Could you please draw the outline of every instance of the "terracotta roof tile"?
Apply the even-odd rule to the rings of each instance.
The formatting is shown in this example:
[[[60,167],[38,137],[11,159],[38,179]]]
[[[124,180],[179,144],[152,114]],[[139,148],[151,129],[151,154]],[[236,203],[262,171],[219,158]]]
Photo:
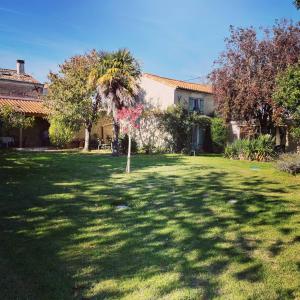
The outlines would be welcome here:
[[[183,81],[169,78],[163,77],[157,75],[146,73],[144,73],[145,78],[146,77],[162,83],[176,88],[183,89],[200,92],[209,93],[211,94],[212,93],[212,89],[211,85],[200,84]]]
[[[40,99],[28,98],[12,98],[4,97],[0,96],[0,107],[6,105],[10,105],[16,110],[27,114],[36,115],[42,115],[46,116],[48,114],[48,110],[47,109],[44,105],[43,101],[39,100]]]
[[[0,68],[0,81],[1,79],[8,80],[12,80],[24,82],[35,83],[40,84],[40,82],[28,74],[17,74],[17,70],[7,69]]]

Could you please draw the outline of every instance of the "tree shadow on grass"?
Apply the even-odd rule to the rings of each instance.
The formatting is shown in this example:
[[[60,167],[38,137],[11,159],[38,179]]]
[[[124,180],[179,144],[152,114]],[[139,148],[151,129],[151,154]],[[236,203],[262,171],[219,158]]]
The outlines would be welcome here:
[[[246,280],[252,282],[262,281],[262,266],[261,264],[257,264],[252,266],[246,268],[246,269],[235,274],[236,278],[240,280]]]
[[[119,241],[126,241],[124,245],[115,252],[113,251],[96,262],[105,268],[97,274],[91,275],[90,279],[94,277],[95,283],[111,279],[118,280],[123,280],[126,273],[126,278],[139,275],[146,281],[158,272],[167,273],[175,270],[181,274],[176,284],[172,282],[172,289],[194,288],[199,289],[203,298],[211,298],[219,295],[219,287],[218,276],[223,273],[233,260],[246,265],[246,269],[235,274],[237,279],[252,282],[262,281],[261,265],[253,257],[252,252],[258,248],[261,242],[259,239],[248,239],[242,236],[239,230],[243,225],[254,224],[257,218],[269,217],[269,224],[279,224],[278,211],[285,209],[286,204],[282,203],[278,197],[267,197],[258,193],[254,193],[245,197],[240,193],[246,187],[232,188],[226,184],[227,173],[211,172],[203,177],[187,178],[179,184],[175,182],[176,176],[163,177],[158,174],[139,179],[130,184],[130,189],[123,193],[124,198],[133,189],[139,197],[131,197],[127,203],[132,207],[133,211],[125,212],[113,220],[113,224],[118,224],[127,231],[113,239],[113,244]],[[213,208],[219,208],[218,204],[223,207],[231,196],[238,199],[238,204],[231,207],[234,213],[228,216],[216,213]],[[157,297],[167,296],[171,289],[165,286],[161,291],[156,293]],[[145,186],[148,181],[157,183],[152,187],[145,192]],[[111,265],[114,260],[113,268],[114,272],[110,275],[105,272]],[[227,239],[225,234],[229,231],[235,235],[232,239]],[[256,212],[247,211],[250,206],[256,206]],[[184,230],[184,237],[178,240],[177,235]],[[173,223],[175,228],[164,233],[164,229],[172,226]],[[213,191],[213,196],[209,200],[206,193]],[[190,260],[189,255],[195,252],[195,258]],[[96,294],[101,298],[104,290]],[[195,190],[195,181],[200,189]],[[150,267],[155,269],[154,273],[149,271]],[[221,244],[228,244],[223,248]],[[210,235],[213,230],[216,234]],[[117,269],[120,273],[116,274]]]
[[[79,231],[92,221],[101,218],[105,220],[112,207],[104,201],[100,213],[95,206],[103,197],[97,188],[105,185],[106,181],[114,174],[118,174],[124,170],[119,164],[125,164],[125,158],[121,157],[113,159],[107,155],[95,155],[89,156],[78,153],[11,153],[6,152],[0,159],[0,177],[1,183],[0,198],[1,235],[0,239],[1,267],[4,274],[6,270],[11,270],[11,276],[5,280],[0,281],[2,296],[13,295],[31,298],[32,293],[36,297],[46,299],[48,294],[50,299],[73,297],[70,287],[74,288],[73,284],[74,280],[70,272],[66,270],[67,265],[58,254],[69,242],[69,237]],[[149,159],[148,157],[136,158],[140,169],[163,165],[171,165],[179,163],[181,157],[160,156]],[[23,290],[15,291],[15,286],[21,286]],[[89,192],[89,189],[96,188],[96,192]],[[73,293],[78,293],[79,289],[75,289]]]
[[[233,262],[238,266],[232,275],[235,279],[253,284],[264,280],[263,267],[253,253],[263,242],[258,234],[265,226],[274,225],[280,233],[283,212],[286,220],[293,215],[287,202],[281,201],[280,194],[273,195],[271,190],[276,183],[254,177],[243,180],[237,175],[219,171],[207,165],[198,166],[200,174],[195,170],[179,176],[166,169],[154,170],[159,166],[179,166],[182,162],[182,157],[135,157],[138,173],[130,175],[129,180],[120,173],[119,162],[124,162],[124,158],[113,159],[100,156],[83,157],[76,155],[45,156],[45,165],[34,155],[22,164],[5,162],[12,167],[2,178],[17,184],[9,184],[1,194],[5,196],[1,206],[1,247],[3,256],[21,276],[20,280],[31,283],[27,293],[38,298],[48,299],[89,297],[97,299],[131,297],[142,298],[144,292],[155,298],[171,298],[176,291],[192,291],[195,299],[200,298],[208,299],[222,296],[222,275],[233,268]],[[120,211],[115,207],[119,204],[126,204],[129,208]],[[39,184],[29,189],[21,186]],[[239,185],[233,184],[234,179]]]

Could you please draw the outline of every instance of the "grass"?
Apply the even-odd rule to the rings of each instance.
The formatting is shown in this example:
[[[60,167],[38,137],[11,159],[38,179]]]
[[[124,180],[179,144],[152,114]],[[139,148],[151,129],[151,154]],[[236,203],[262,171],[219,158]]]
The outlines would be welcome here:
[[[228,160],[215,156],[189,157],[177,155],[133,156],[133,172],[129,175],[124,174],[125,157],[113,158],[108,155],[75,153],[28,153],[0,152],[0,299],[217,299],[300,299],[300,178],[279,172],[269,163],[254,163]],[[127,205],[129,209],[118,209],[117,205]]]

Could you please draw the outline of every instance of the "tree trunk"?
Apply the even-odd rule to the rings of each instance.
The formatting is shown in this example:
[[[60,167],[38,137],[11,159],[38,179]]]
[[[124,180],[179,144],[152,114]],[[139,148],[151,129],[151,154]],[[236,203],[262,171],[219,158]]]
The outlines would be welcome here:
[[[84,149],[82,150],[86,151],[90,151],[90,138],[92,126],[93,125],[89,124],[87,126],[86,124],[85,131],[85,140]]]
[[[131,135],[129,131],[128,136],[128,149],[127,162],[126,169],[126,173],[130,173],[130,167],[131,151]]]
[[[120,127],[116,119],[114,119],[113,128],[113,134],[112,151],[112,155],[114,156],[118,156],[119,154],[119,135]]]
[[[19,132],[19,148],[22,148],[23,146],[23,129],[24,128],[20,127]]]
[[[261,118],[259,122],[260,124],[260,128],[261,134],[269,134],[270,132],[270,126],[268,122],[264,117],[262,120]]]

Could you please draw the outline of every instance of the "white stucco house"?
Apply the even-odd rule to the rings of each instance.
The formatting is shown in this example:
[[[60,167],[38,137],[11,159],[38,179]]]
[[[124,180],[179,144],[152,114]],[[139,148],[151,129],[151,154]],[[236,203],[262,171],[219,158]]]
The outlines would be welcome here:
[[[141,85],[144,101],[151,106],[163,110],[172,105],[180,104],[186,107],[190,111],[196,111],[204,115],[210,116],[214,113],[215,107],[214,99],[211,86],[202,84],[188,82],[164,77],[148,73],[144,73],[141,79]],[[203,148],[204,138],[204,132],[198,127],[194,129],[192,140],[193,148],[201,150]]]

